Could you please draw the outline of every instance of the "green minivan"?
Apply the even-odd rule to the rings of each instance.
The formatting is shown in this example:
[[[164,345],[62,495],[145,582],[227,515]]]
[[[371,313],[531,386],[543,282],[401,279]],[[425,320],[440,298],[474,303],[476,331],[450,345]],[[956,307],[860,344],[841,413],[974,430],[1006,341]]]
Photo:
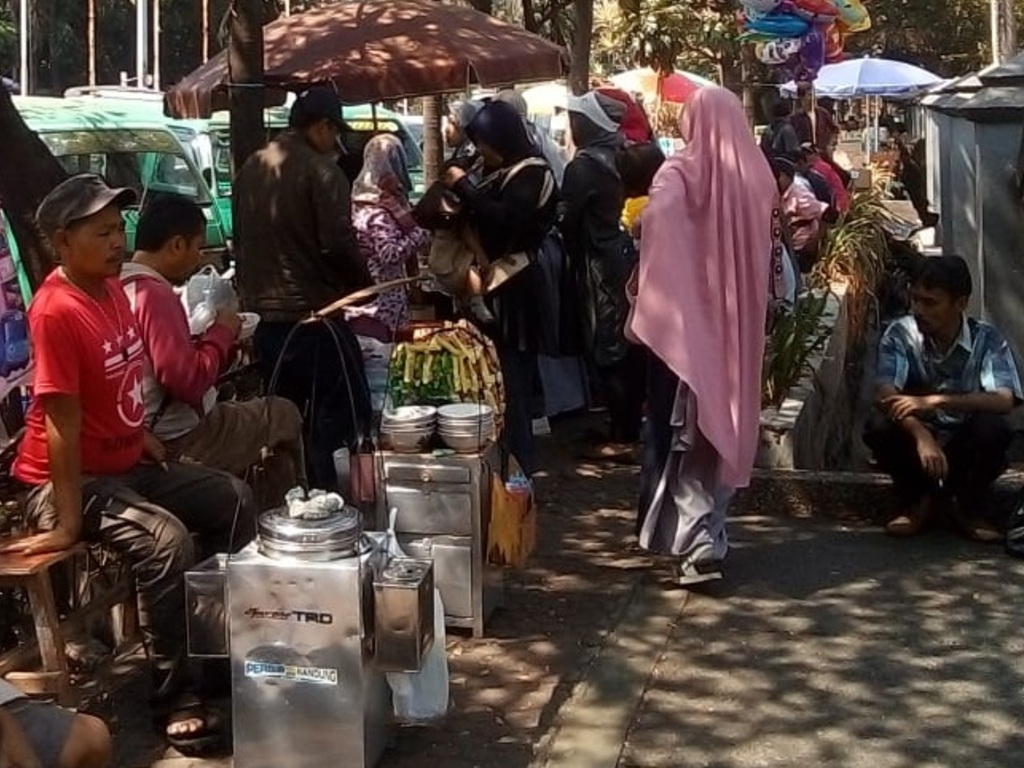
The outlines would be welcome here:
[[[363,151],[370,138],[379,133],[391,133],[401,141],[405,150],[412,184],[411,199],[418,200],[424,192],[424,169],[422,152],[416,139],[408,129],[401,114],[387,109],[368,105],[343,106],[341,142],[345,153],[339,162],[350,179],[354,179],[362,165]],[[217,112],[208,120],[187,120],[167,119],[167,125],[193,154],[193,158],[201,170],[225,221],[230,221],[230,202],[232,187],[229,113]],[[264,116],[267,141],[288,126],[289,109],[283,107],[266,109]]]
[[[15,106],[27,124],[42,140],[69,174],[98,173],[113,186],[133,188],[137,193],[141,204],[149,194],[176,193],[194,200],[204,208],[207,220],[207,257],[214,260],[223,255],[229,245],[230,221],[226,221],[191,152],[187,150],[162,117],[154,117],[152,108],[144,103],[135,104],[128,101],[105,101],[83,98],[14,97]],[[125,212],[128,248],[133,249],[138,207]]]

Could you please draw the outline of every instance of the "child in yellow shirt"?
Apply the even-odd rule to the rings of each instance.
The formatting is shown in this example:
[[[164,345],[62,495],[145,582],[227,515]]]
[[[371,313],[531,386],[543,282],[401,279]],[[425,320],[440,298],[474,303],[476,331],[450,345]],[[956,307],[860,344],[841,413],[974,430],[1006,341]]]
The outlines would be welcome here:
[[[623,227],[639,240],[639,228],[641,215],[649,199],[648,195],[654,178],[665,157],[657,143],[653,143],[631,145],[620,151],[617,157],[618,170],[623,182],[625,201],[621,218]]]

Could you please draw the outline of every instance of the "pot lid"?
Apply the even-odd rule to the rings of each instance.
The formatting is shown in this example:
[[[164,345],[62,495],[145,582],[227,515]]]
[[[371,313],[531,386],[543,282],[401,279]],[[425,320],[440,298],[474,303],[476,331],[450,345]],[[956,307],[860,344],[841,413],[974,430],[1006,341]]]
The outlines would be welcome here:
[[[346,506],[341,510],[319,519],[292,518],[284,507],[268,511],[259,517],[258,525],[260,538],[286,544],[309,545],[314,549],[325,545],[354,549],[360,535],[360,514],[357,508]]]
[[[431,565],[430,561],[408,558],[393,558],[382,571],[382,580],[395,583],[416,583],[422,580]]]

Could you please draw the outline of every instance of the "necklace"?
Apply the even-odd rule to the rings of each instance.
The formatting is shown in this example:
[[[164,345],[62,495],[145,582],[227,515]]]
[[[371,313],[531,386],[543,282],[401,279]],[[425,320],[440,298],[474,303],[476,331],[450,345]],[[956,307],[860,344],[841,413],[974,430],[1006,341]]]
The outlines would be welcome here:
[[[126,342],[125,324],[116,299],[105,289],[105,297],[110,299],[115,311],[115,317],[111,315],[102,301],[76,284],[62,267],[61,272],[66,281],[89,298],[104,317],[110,330],[116,334],[114,340],[124,363],[128,363],[129,359],[129,354]],[[104,351],[108,354],[113,351],[114,343],[104,340]]]

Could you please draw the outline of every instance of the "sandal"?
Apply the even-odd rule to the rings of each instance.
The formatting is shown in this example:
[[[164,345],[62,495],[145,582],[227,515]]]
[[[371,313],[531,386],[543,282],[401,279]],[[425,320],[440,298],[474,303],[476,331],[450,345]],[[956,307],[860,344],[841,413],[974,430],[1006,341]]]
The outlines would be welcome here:
[[[227,754],[230,750],[230,739],[224,720],[218,710],[206,706],[195,694],[184,694],[177,700],[164,720],[164,737],[171,746],[186,757],[206,757],[216,754]],[[191,732],[171,733],[173,726],[181,724],[196,720],[202,724],[197,730]]]
[[[581,454],[584,460],[596,462],[606,462],[625,465],[634,465],[639,463],[637,450],[632,444],[606,443],[586,450]]]

